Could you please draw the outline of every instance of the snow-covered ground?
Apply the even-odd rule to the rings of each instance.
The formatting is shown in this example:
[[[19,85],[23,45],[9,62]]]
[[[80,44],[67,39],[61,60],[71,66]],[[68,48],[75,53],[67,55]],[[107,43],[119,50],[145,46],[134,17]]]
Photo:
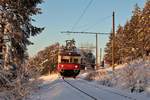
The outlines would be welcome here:
[[[119,78],[110,80],[113,81],[119,80],[119,84],[114,84],[117,86],[109,87],[101,85],[99,80],[90,81],[90,82],[83,79],[89,75],[89,72],[85,72],[81,74],[77,77],[77,79],[70,78],[66,78],[65,81],[57,74],[47,75],[49,76],[43,76],[38,79],[40,82],[41,83],[37,85],[37,87],[32,90],[30,94],[25,100],[150,100],[150,87],[148,84],[145,92],[139,93],[130,93],[130,91],[123,89],[119,88],[118,86],[120,83],[120,88],[122,84],[126,84],[125,80],[121,82],[122,77],[123,78],[127,78],[121,76],[124,71],[128,73],[128,71],[129,70],[123,69],[127,67],[131,68],[130,70],[134,69],[133,72],[134,73],[133,76],[135,75],[134,81],[136,82],[138,77],[142,78],[141,79],[145,78],[149,79],[149,77],[141,76],[142,74],[141,75],[142,72],[145,73],[146,70],[147,74],[144,74],[145,75],[149,75],[150,65],[150,61],[143,62],[142,60],[138,60],[140,61],[136,61],[128,65],[127,64],[118,66],[116,69],[118,74],[116,78]],[[105,71],[110,72],[111,72],[111,68],[106,68],[108,69],[103,69],[102,74],[100,74],[100,78],[98,79],[102,78],[104,79],[107,77],[101,77],[101,75],[106,74]],[[150,80],[147,80],[148,83]],[[109,73],[107,74],[111,74],[113,73]],[[92,70],[91,74],[93,72]],[[125,72],[124,76],[126,74]],[[97,70],[96,73],[98,72]]]
[[[95,97],[95,100],[150,100],[150,98],[146,95],[148,94],[137,95],[139,94],[133,94],[121,91],[121,90],[116,89],[99,85],[97,82],[89,82],[79,78],[75,79],[71,78],[66,78],[65,80],[74,86],[82,90],[84,93],[83,93],[80,91],[71,86],[62,79],[56,74],[55,75],[49,76],[44,76],[39,78],[39,80],[42,80],[43,82],[37,86],[39,87],[35,89],[34,88],[32,92],[31,90],[31,95],[26,98],[25,100],[93,100]],[[91,96],[89,96],[86,95],[85,92],[86,93],[89,95]],[[85,75],[84,73],[83,76]]]
[[[60,77],[57,73],[55,74],[53,74],[39,77],[38,80],[42,82],[43,83],[39,85],[43,85],[51,83]]]

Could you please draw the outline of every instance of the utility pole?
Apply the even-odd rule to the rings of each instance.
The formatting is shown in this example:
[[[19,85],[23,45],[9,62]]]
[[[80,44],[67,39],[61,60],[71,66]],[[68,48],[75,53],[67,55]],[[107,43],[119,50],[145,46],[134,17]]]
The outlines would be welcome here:
[[[113,25],[112,24],[113,28],[112,39],[113,37],[112,42],[112,70],[114,71],[115,70],[114,61],[115,51],[114,53],[115,43],[115,12],[113,12],[112,19],[112,23]]]
[[[96,34],[96,63],[95,70],[98,69],[98,34]]]
[[[80,34],[95,34],[96,36],[96,63],[95,70],[98,69],[98,34],[104,35],[111,34],[109,33],[103,33],[89,32],[75,32],[69,31],[65,31],[60,33],[67,33]]]
[[[100,48],[100,63],[102,60],[102,48]]]

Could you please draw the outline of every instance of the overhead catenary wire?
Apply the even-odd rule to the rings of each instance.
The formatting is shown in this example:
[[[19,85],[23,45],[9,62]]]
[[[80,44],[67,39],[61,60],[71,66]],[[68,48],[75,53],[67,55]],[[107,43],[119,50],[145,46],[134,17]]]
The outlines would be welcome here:
[[[76,24],[80,24],[79,23],[88,9],[92,3],[93,1],[94,0],[90,0],[88,4],[79,17],[71,29],[71,30],[75,30],[73,29],[78,25]]]
[[[93,28],[94,27],[99,24],[103,22],[107,19],[111,18],[110,14],[109,16],[104,17],[98,20],[92,25],[81,31],[86,31]]]
[[[82,29],[84,29],[81,31],[88,31],[88,30],[93,28],[99,24],[104,23],[107,19],[111,18],[111,15],[110,15],[103,17],[99,19],[94,23],[89,26],[88,27],[89,23],[87,23],[84,25],[82,25],[75,28]]]

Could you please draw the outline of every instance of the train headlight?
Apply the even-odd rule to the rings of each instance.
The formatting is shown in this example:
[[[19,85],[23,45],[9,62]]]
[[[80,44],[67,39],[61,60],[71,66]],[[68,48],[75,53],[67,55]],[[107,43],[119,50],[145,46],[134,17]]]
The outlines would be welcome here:
[[[65,67],[63,66],[65,65],[61,65],[61,68]]]
[[[78,68],[78,65],[75,65],[75,68]]]

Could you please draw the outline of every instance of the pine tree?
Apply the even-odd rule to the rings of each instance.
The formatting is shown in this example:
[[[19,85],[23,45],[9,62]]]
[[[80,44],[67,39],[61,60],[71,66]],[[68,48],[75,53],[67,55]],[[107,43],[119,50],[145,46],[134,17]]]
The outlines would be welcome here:
[[[29,66],[25,65],[24,61],[27,56],[27,46],[33,43],[28,39],[32,36],[35,36],[42,32],[42,30],[45,28],[39,28],[33,25],[32,26],[32,21],[35,21],[32,18],[33,15],[36,15],[41,13],[41,9],[36,6],[41,3],[42,3],[43,0],[0,0],[0,40],[3,40],[0,45],[7,48],[2,51],[8,51],[7,53],[11,53],[12,59],[12,61],[5,63],[7,61],[5,58],[4,65],[4,66],[0,65],[0,71],[1,69],[0,76],[0,92],[4,92],[3,94],[5,95],[1,96],[0,95],[0,99],[2,99],[21,100],[23,96],[25,96],[27,93],[29,87],[29,83],[28,82],[31,77],[33,78],[33,74],[36,72],[31,72]],[[9,40],[9,45],[7,44],[6,40]],[[5,64],[6,66],[10,69],[5,69]],[[7,46],[11,46],[8,49]],[[5,54],[7,54],[6,53],[2,53]],[[11,49],[10,51],[8,50]],[[15,66],[14,64],[15,62]]]
[[[117,32],[116,32],[115,49],[115,62],[122,61],[121,58],[124,58],[124,60],[129,61],[130,61],[139,57],[143,57],[143,55],[148,55],[150,52],[150,27],[149,29],[150,23],[150,0],[147,0],[147,1],[143,10],[142,12],[141,10],[137,4],[136,4],[134,9],[133,11],[133,15],[129,21],[128,20],[124,27],[119,26]],[[110,39],[106,46],[107,46],[105,50],[106,54],[105,55],[105,59],[110,62],[111,62],[111,54],[112,56],[111,48],[112,50],[111,44],[112,40],[112,36],[110,36]]]
[[[110,33],[108,44],[107,42],[106,47],[104,51],[105,51],[105,55],[104,56],[105,62],[109,63],[110,65],[112,62],[112,31],[111,34]]]
[[[122,63],[123,57],[122,49],[123,45],[123,42],[125,41],[122,40],[123,36],[123,27],[120,25],[119,25],[117,30],[116,33],[116,37],[115,41],[116,39],[115,43],[115,47],[116,51],[115,49],[115,55],[117,59],[116,58],[116,62],[121,63]]]
[[[138,32],[140,28],[140,23],[141,11],[137,4],[136,3],[133,13],[133,15],[129,21],[128,20],[124,27],[123,32],[119,32],[123,34],[119,34],[119,37],[117,33],[116,36],[117,37],[119,38],[117,39],[118,41],[120,37],[120,41],[117,42],[120,44],[120,55],[121,55],[125,58],[129,60],[134,59],[141,56],[140,51],[141,50],[140,47],[139,38],[139,34]]]
[[[42,3],[43,0],[1,0],[0,3],[0,34],[1,38],[6,34],[8,35],[12,43],[12,47],[14,48],[14,52],[13,52],[16,58],[21,60],[22,61],[23,61],[25,57],[25,53],[27,49],[27,45],[33,44],[32,43],[29,39],[31,36],[35,36],[40,33],[42,32],[43,28],[39,28],[35,26],[32,25],[32,21],[34,21],[34,19],[30,18],[34,15],[36,15],[41,13],[41,9],[36,6],[41,3]]]
[[[49,71],[51,72],[56,71],[56,66],[54,69],[52,65],[57,65],[58,63],[58,57],[59,47],[59,43],[54,43],[56,44],[53,44],[47,47],[43,50],[39,51],[36,56],[30,59],[29,62],[30,66],[34,66],[38,69],[40,74],[45,74],[49,72]]]
[[[139,41],[141,52],[142,55],[147,54],[147,56],[150,52],[150,0],[147,0],[147,1],[143,10],[142,13],[140,21],[140,28],[138,32],[139,32]]]
[[[139,8],[137,4],[136,3],[135,8],[133,12],[133,16],[131,18],[129,22],[127,22],[126,26],[125,24],[123,35],[124,33],[124,38],[122,40],[124,41],[121,43],[124,43],[124,46],[121,48],[124,49],[125,53],[125,55],[127,58],[134,59],[139,56],[139,50],[140,50],[139,48],[138,35],[139,37],[138,30],[140,26],[139,27],[139,22],[141,14],[140,8]]]
[[[115,63],[121,63],[122,51],[121,53],[122,41],[123,43],[122,39],[123,31],[123,27],[120,25],[119,25],[117,30],[115,39],[115,43],[114,47],[116,48],[114,50],[115,54],[115,58],[114,56]],[[109,42],[106,44],[105,53],[105,57],[104,57],[106,61],[110,63],[111,65],[112,61],[112,33],[109,38]]]

